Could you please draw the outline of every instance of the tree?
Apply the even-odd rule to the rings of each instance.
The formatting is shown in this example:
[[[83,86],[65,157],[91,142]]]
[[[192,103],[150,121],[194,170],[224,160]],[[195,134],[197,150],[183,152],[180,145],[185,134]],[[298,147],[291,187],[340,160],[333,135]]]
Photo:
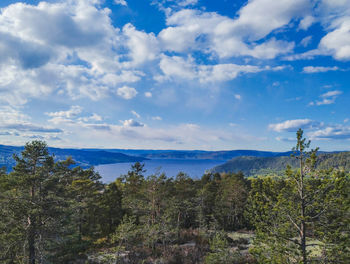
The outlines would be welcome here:
[[[94,238],[99,236],[102,232],[99,225],[98,202],[101,195],[102,186],[99,180],[100,176],[91,169],[84,170],[79,167],[71,168],[74,163],[70,158],[64,161],[54,162],[54,157],[49,154],[46,143],[42,141],[33,141],[26,144],[23,152],[18,156],[14,156],[16,163],[10,175],[0,170],[0,263],[27,263],[31,264],[42,263],[66,263],[77,258],[84,249],[80,237],[90,235]]]
[[[122,188],[123,192],[123,197],[122,204],[128,214],[136,216],[136,222],[139,222],[139,218],[144,214],[145,208],[145,202],[144,187],[145,181],[144,174],[146,171],[144,168],[144,164],[139,163],[141,162],[137,162],[131,166],[131,170],[125,175],[118,179],[121,183]]]
[[[257,234],[252,252],[260,262],[267,263],[310,263],[312,259],[309,248],[313,246],[319,247],[319,243],[311,242],[315,240],[326,242],[324,238],[318,231],[325,228],[331,230],[335,229],[327,223],[331,219],[327,215],[331,210],[332,201],[334,202],[334,192],[336,185],[336,178],[332,177],[330,172],[323,173],[315,170],[317,149],[307,152],[310,142],[303,138],[303,132],[300,128],[297,133],[297,143],[294,149],[295,155],[299,162],[299,170],[293,171],[289,166],[286,171],[286,178],[277,179],[273,178],[258,179],[252,181],[252,190],[250,194],[251,219],[256,228]],[[320,223],[323,217],[323,224]]]
[[[102,233],[102,236],[110,236],[114,232],[116,228],[120,223],[123,217],[124,211],[122,207],[122,192],[120,187],[117,182],[113,182],[104,186],[102,194],[98,203],[98,223]]]
[[[244,215],[246,204],[248,196],[248,183],[243,174],[241,173],[233,173],[231,174],[224,174],[220,183],[218,193],[216,197],[215,212],[215,217],[219,223],[221,228],[225,230],[236,230],[245,227],[246,223]]]
[[[28,264],[43,263],[47,257],[49,248],[54,245],[54,235],[59,229],[61,217],[62,209],[65,205],[65,201],[59,197],[57,189],[59,182],[54,172],[54,162],[53,157],[49,155],[46,143],[41,141],[33,141],[26,144],[21,156],[13,155],[16,163],[12,173],[5,179],[6,185],[3,198],[5,200],[6,210],[10,218],[8,224],[10,235],[14,235],[9,243],[15,246],[13,250],[18,250],[20,241],[24,242],[23,245],[25,249],[21,256],[13,252],[7,256],[12,261],[19,261],[19,258],[27,259]],[[8,252],[12,251],[9,247]]]
[[[178,231],[178,237],[181,228],[187,228],[195,226],[195,216],[196,208],[195,204],[196,192],[194,182],[187,174],[181,172],[177,174],[177,175],[174,181],[172,192],[174,193],[171,193],[172,197],[169,203],[169,213],[173,220],[174,225]]]

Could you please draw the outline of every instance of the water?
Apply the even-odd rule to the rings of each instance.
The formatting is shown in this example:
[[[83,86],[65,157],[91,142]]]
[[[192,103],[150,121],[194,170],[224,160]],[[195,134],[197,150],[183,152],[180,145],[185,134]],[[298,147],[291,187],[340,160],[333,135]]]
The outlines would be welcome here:
[[[167,177],[175,177],[179,172],[183,172],[187,173],[190,177],[195,178],[200,178],[204,174],[206,170],[213,168],[215,166],[225,163],[225,161],[221,160],[200,160],[178,159],[155,159],[144,161],[146,171],[145,176],[157,173],[165,173]],[[99,172],[102,177],[102,181],[108,183],[113,181],[121,175],[126,174],[130,170],[132,163],[117,163],[115,164],[108,164],[96,166],[95,170]]]

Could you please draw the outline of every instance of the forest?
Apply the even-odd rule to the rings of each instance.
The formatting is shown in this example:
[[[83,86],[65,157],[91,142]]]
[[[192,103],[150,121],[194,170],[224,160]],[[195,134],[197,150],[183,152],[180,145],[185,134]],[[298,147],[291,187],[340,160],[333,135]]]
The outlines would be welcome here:
[[[274,175],[284,176],[287,165],[291,166],[294,169],[299,167],[299,163],[297,159],[290,156],[276,156],[268,157],[246,156],[242,156],[236,157],[232,159],[221,165],[219,165],[209,170],[214,173],[231,172],[243,172],[245,176],[249,176]],[[335,153],[318,153],[316,163],[316,169],[328,170],[329,169],[338,169],[348,171],[350,171],[350,152],[339,152]]]
[[[8,264],[81,263],[199,263],[211,264],[230,263],[348,263],[350,256],[350,195],[349,171],[341,167],[320,168],[317,164],[318,160],[317,149],[310,149],[310,142],[303,137],[303,131],[299,129],[292,158],[298,167],[286,166],[282,177],[278,175],[247,177],[241,172],[233,173],[207,173],[199,179],[193,179],[182,172],[172,179],[163,174],[157,174],[146,177],[143,164],[137,161],[126,175],[116,175],[115,181],[108,184],[102,183],[100,175],[92,168],[86,169],[76,165],[72,159],[56,161],[43,141],[28,142],[20,155],[14,155],[15,164],[10,174],[4,168],[0,172],[0,263]]]

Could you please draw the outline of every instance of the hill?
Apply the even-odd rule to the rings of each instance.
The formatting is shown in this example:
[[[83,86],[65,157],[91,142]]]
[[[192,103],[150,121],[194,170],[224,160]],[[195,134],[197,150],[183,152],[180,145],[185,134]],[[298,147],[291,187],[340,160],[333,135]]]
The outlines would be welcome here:
[[[266,175],[271,173],[281,175],[283,174],[288,164],[292,166],[292,168],[298,168],[298,162],[296,159],[289,156],[261,157],[242,156],[240,157],[236,157],[225,163],[221,165],[215,167],[209,172],[218,173],[239,172],[239,171],[243,172],[245,176]],[[339,169],[343,169],[346,171],[350,171],[350,152],[342,152],[338,153],[321,153],[318,155],[317,168],[320,169],[327,169],[332,168]]]
[[[134,162],[147,160],[147,158],[127,155],[122,153],[110,152],[103,150],[97,150],[91,151],[76,149],[70,149],[52,148],[48,148],[50,154],[54,155],[56,160],[64,160],[68,157],[72,157],[76,161],[77,165],[84,167],[88,167],[103,164],[119,163],[128,162]],[[0,145],[0,167],[6,166],[9,169],[14,165],[13,154],[20,154],[24,148],[20,147]]]
[[[242,156],[266,157],[283,156],[289,156],[292,152],[274,152],[270,151],[248,150],[238,150],[216,151],[190,150],[144,150],[140,149],[136,150],[130,149],[106,149],[106,151],[123,153],[129,155],[133,155],[151,159],[195,159],[218,160],[229,160],[235,157]],[[88,149],[91,150],[97,150],[95,149]]]

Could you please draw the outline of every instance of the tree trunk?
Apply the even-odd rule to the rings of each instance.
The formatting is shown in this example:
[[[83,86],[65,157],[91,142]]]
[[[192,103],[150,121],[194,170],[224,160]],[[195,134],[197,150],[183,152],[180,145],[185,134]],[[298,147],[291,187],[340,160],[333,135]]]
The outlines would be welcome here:
[[[299,188],[301,212],[301,217],[300,236],[301,241],[300,245],[302,253],[302,262],[303,264],[307,264],[306,239],[306,232],[305,213],[305,207],[306,207],[305,203],[304,184],[304,172],[303,167],[304,169],[303,158],[303,153],[301,148],[300,150],[300,184]]]
[[[35,246],[35,231],[33,227],[33,221],[31,221],[30,217],[28,217],[28,221],[30,226],[29,225],[28,234],[27,241],[28,239],[29,257],[29,264],[34,264],[36,263]]]
[[[35,225],[33,217],[30,214],[28,217],[28,226],[29,224],[28,231],[28,236],[27,241],[28,239],[29,258],[29,264],[35,264],[36,262],[35,242]],[[33,185],[31,188],[31,194],[30,192],[31,197],[31,201],[34,202],[35,196],[35,191],[34,182]],[[36,166],[34,166],[34,170],[33,173],[35,176],[36,170]]]

